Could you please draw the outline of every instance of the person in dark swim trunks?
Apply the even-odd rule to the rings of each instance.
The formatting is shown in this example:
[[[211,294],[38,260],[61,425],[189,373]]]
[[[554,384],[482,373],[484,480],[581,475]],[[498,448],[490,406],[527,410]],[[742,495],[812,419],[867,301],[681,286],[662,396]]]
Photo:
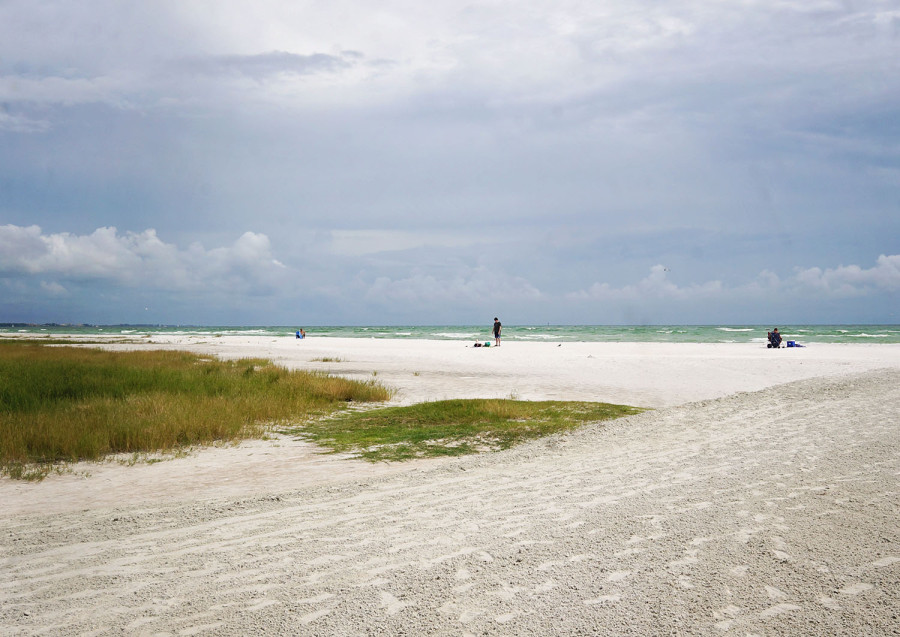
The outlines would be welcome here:
[[[495,317],[493,327],[493,333],[495,340],[495,346],[500,346],[501,336],[501,330],[502,326],[501,323],[497,317]]]

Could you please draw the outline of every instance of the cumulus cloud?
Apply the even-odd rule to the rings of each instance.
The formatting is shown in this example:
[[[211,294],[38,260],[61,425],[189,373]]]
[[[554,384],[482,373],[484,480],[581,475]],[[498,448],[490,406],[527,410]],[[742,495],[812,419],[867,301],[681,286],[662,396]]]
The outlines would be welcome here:
[[[652,299],[671,299],[675,300],[706,299],[714,297],[722,292],[723,286],[720,281],[711,281],[701,284],[695,284],[685,287],[680,287],[668,279],[669,269],[662,265],[656,265],[652,267],[649,275],[636,284],[628,285],[618,288],[611,286],[607,283],[595,283],[590,288],[572,293],[566,296],[571,300],[628,301],[636,301]]]
[[[824,298],[839,298],[860,296],[900,290],[900,255],[880,255],[875,266],[867,269],[854,265],[825,269],[817,267],[796,270],[793,276],[783,279],[770,270],[763,270],[754,281],[742,285],[728,286],[717,280],[681,286],[669,279],[669,269],[662,265],[653,265],[649,275],[636,284],[617,287],[598,282],[588,288],[565,295],[571,301],[650,301],[654,300],[697,301],[715,299],[731,299],[739,297],[752,297],[782,291]]]
[[[841,266],[836,268],[823,270],[818,267],[798,270],[794,277],[797,286],[821,292],[831,296],[859,296],[874,292],[895,292],[900,290],[900,255],[880,255],[874,267],[865,269],[857,265]]]
[[[43,290],[55,294],[64,293],[64,281],[96,281],[120,286],[179,291],[252,291],[270,288],[282,280],[286,272],[285,266],[272,257],[268,236],[247,231],[231,245],[207,250],[197,242],[184,250],[161,240],[153,229],[121,234],[113,227],[99,228],[89,235],[76,235],[68,233],[44,234],[38,225],[26,227],[6,225],[0,227],[0,277],[11,277],[24,274],[56,279],[40,283]]]

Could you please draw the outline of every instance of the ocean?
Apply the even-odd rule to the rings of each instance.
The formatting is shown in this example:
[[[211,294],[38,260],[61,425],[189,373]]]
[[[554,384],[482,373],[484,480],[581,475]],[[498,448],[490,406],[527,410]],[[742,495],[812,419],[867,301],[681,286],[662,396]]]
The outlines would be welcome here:
[[[478,326],[314,326],[306,325],[286,326],[192,326],[158,325],[35,325],[10,324],[0,325],[0,334],[144,335],[148,334],[294,336],[295,331],[302,327],[310,338],[330,338],[421,339],[470,341],[491,339],[491,323]],[[561,325],[509,325],[503,327],[503,341],[544,342],[660,342],[683,343],[766,343],[767,332],[774,326],[750,325],[655,325],[633,326]],[[893,344],[900,343],[900,325],[777,325],[785,340],[794,340],[801,344],[824,343],[854,343]]]

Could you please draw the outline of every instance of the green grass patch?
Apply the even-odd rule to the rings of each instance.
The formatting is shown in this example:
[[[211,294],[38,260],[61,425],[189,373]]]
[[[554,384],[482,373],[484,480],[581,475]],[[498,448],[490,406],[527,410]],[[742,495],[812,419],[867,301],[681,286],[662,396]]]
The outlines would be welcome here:
[[[287,430],[338,452],[353,452],[370,461],[394,461],[429,457],[462,455],[479,451],[505,449],[523,441],[574,429],[587,424],[642,412],[641,408],[603,403],[567,401],[530,401],[477,399],[428,402],[410,406],[383,408],[365,411],[337,413],[327,418],[313,419],[301,427]]]
[[[332,412],[351,402],[386,401],[392,396],[392,391],[372,381],[354,381],[316,372],[290,371],[261,359],[220,361],[178,351],[112,352],[89,348],[47,347],[38,344],[4,342],[0,350],[0,473],[22,478],[40,477],[43,467],[57,463],[99,459],[109,454],[171,451],[190,446],[262,436],[273,423],[293,422]]]

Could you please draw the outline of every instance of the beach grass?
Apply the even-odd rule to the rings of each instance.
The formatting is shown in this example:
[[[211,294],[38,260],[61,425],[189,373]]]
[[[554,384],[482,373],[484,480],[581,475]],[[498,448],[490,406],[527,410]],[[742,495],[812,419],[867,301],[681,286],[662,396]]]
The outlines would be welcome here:
[[[393,461],[464,454],[508,448],[526,440],[568,431],[586,424],[638,413],[643,409],[622,405],[569,401],[521,401],[514,399],[467,399],[436,401],[401,407],[377,407],[394,393],[374,380],[356,381],[319,372],[289,371],[263,359],[221,360],[181,351],[161,350],[118,352],[82,347],[0,339],[0,473],[14,478],[39,479],[68,462],[95,460],[114,454],[174,453],[193,446],[263,437],[272,430],[300,436],[334,452],[349,452],[369,461]]]
[[[373,381],[355,381],[317,372],[289,371],[262,359],[218,360],[180,351],[155,350],[126,352],[4,341],[0,347],[0,472],[17,478],[40,477],[57,463],[99,459],[109,454],[171,451],[190,446],[262,436],[272,424],[326,414],[352,402],[386,401],[393,391]]]
[[[337,452],[351,452],[369,461],[399,461],[417,458],[462,455],[487,450],[505,449],[527,440],[568,431],[591,423],[639,413],[645,410],[635,407],[603,403],[572,401],[523,401],[507,399],[461,399],[427,402],[409,406],[380,408],[353,412],[337,412],[325,418],[312,419],[301,427],[286,430]]]

